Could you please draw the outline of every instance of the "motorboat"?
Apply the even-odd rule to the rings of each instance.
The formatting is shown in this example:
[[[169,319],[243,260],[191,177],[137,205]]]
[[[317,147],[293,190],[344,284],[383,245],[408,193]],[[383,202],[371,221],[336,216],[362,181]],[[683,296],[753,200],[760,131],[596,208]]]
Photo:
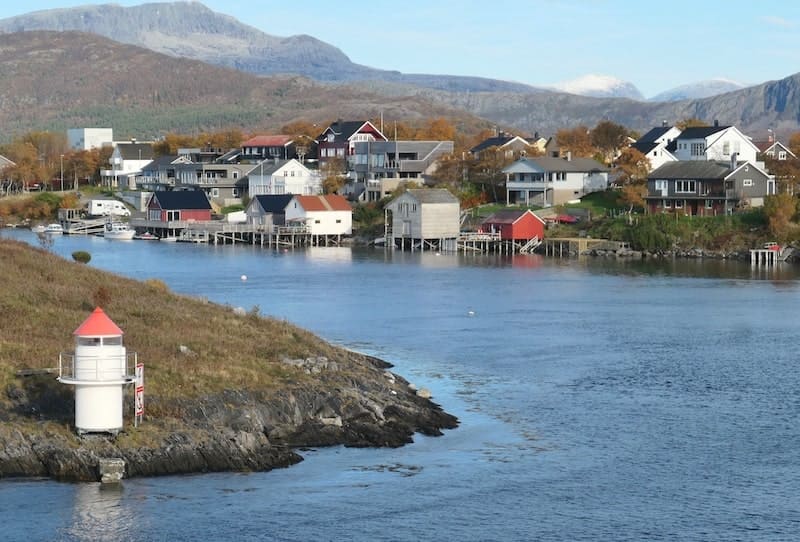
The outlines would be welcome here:
[[[38,224],[34,226],[31,229],[32,232],[38,234],[45,233],[46,227],[44,224]]]
[[[130,240],[134,238],[135,234],[135,230],[130,228],[127,223],[119,222],[107,222],[103,234],[103,238],[118,240]]]
[[[44,228],[43,233],[53,235],[59,235],[64,233],[64,230],[61,224],[57,223],[51,223]]]
[[[139,240],[159,240],[159,236],[156,235],[150,232],[146,231],[146,232],[134,236],[133,238]]]

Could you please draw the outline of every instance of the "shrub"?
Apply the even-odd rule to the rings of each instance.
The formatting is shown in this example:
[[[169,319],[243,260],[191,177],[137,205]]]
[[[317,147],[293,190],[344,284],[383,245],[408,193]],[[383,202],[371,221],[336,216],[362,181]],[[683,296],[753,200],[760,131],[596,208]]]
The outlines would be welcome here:
[[[91,256],[89,252],[83,251],[74,251],[72,255],[73,260],[80,263],[87,264],[91,260]]]

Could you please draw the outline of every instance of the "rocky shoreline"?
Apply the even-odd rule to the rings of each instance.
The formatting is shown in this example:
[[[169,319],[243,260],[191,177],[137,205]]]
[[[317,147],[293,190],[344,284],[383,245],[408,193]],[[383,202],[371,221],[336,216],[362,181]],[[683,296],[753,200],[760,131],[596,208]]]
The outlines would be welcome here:
[[[392,365],[373,357],[351,352],[334,362],[324,357],[282,360],[286,368],[311,377],[301,385],[256,391],[226,390],[217,394],[168,400],[152,396],[146,398],[147,411],[152,412],[137,429],[132,427],[130,405],[126,405],[126,428],[117,436],[103,434],[79,436],[73,430],[74,397],[66,387],[58,384],[52,374],[21,376],[6,391],[8,405],[0,408],[0,477],[46,477],[66,481],[96,481],[100,479],[100,462],[111,459],[122,459],[125,465],[124,478],[134,477],[219,471],[263,471],[291,465],[303,460],[298,450],[323,446],[398,447],[411,442],[415,433],[437,436],[444,430],[457,427],[458,420],[429,399],[429,394],[388,370]]]

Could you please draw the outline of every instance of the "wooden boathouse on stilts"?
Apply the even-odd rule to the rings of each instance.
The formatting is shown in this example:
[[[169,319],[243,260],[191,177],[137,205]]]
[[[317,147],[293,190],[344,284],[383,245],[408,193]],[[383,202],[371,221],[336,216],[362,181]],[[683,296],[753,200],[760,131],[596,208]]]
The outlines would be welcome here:
[[[460,201],[446,189],[409,189],[385,206],[385,246],[410,251],[456,251],[458,247],[458,240],[460,233]]]

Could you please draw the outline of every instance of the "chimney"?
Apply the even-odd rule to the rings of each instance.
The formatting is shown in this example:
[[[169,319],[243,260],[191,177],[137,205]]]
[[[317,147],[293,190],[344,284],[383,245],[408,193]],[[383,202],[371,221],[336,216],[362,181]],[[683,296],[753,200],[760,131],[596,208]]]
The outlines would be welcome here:
[[[566,161],[570,162],[572,157],[572,155],[571,151],[567,151],[565,157]]]
[[[714,125],[714,127],[719,127],[719,123],[718,119],[715,119],[713,123]]]
[[[738,165],[738,153],[734,151],[731,155],[730,168],[732,171],[736,169]]]
[[[667,127],[668,125],[666,120],[662,120],[662,122],[661,126],[663,127]]]

